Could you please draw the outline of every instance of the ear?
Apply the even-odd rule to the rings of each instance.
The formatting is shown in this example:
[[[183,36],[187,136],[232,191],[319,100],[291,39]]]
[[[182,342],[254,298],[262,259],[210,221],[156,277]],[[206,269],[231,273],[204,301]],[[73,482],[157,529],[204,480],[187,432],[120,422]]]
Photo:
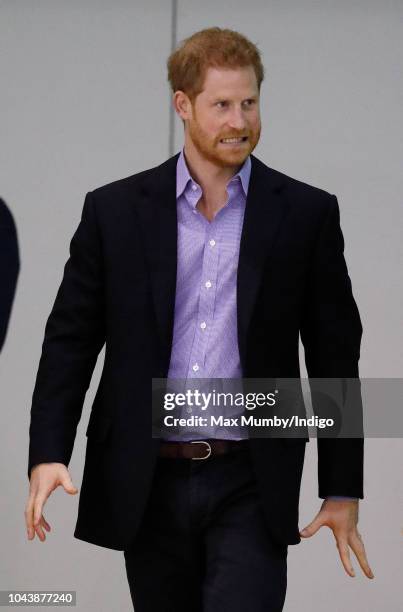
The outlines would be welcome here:
[[[173,94],[173,101],[172,99],[173,106],[176,112],[184,122],[192,116],[192,109],[190,99],[183,91],[179,90]]]

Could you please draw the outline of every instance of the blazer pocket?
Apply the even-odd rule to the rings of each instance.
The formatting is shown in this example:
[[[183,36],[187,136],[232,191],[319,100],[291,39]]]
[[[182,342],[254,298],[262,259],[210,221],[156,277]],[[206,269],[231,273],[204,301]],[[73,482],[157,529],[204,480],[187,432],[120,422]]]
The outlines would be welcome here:
[[[93,439],[98,442],[102,442],[106,440],[112,424],[112,420],[111,417],[100,415],[92,412],[90,417],[86,431],[86,436],[92,440]]]

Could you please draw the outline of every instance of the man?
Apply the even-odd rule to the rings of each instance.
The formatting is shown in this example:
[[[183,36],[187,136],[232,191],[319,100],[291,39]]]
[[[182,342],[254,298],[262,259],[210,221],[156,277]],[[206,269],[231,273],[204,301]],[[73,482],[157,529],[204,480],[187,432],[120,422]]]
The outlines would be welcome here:
[[[237,432],[213,431],[206,441],[203,430],[195,430],[191,440],[184,432],[161,439],[151,438],[151,378],[205,378],[299,377],[298,342],[300,331],[310,377],[358,376],[359,349],[362,329],[345,264],[336,197],[273,170],[251,155],[260,138],[259,93],[264,73],[258,49],[239,33],[212,27],[191,36],[168,59],[168,71],[175,109],[185,124],[184,150],[159,166],[87,193],[81,222],[73,238],[64,277],[48,321],[31,412],[29,467],[30,493],[26,508],[27,537],[45,539],[44,529],[50,530],[41,510],[51,490],[61,484],[68,493],[76,493],[67,469],[84,398],[99,351],[106,343],[105,364],[87,428],[88,442],[75,537],[101,546],[124,551],[128,580],[136,612],[169,610],[274,611],[283,609],[286,587],[287,545],[299,543],[298,502],[306,439],[247,439]],[[332,528],[346,573],[353,576],[348,547],[353,549],[366,576],[372,577],[358,529],[358,498],[362,498],[363,439],[318,439],[319,465],[319,497],[326,498],[316,518],[300,535],[311,536],[322,524]]]
[[[17,236],[15,224],[12,216],[4,201],[0,198],[0,351],[2,350],[6,337],[9,319],[14,298],[19,269],[19,257]]]

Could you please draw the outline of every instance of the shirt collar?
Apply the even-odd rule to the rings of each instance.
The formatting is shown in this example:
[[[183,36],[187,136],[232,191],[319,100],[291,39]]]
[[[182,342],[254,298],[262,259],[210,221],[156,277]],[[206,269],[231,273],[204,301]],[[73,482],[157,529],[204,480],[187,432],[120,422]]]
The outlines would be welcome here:
[[[191,177],[184,154],[184,149],[182,149],[177,162],[176,181],[176,197],[179,198],[183,193],[186,187],[190,181],[198,185],[196,181]],[[251,171],[251,161],[250,156],[248,156],[241,168],[227,183],[239,181],[240,179],[245,196],[247,196]]]

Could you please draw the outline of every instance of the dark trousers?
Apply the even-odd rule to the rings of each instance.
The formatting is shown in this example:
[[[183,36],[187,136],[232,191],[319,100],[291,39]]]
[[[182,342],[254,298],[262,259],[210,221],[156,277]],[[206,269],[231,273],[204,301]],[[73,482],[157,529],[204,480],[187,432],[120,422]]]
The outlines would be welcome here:
[[[283,608],[287,582],[287,545],[274,544],[270,536],[262,514],[248,448],[204,460],[159,458],[148,506],[142,523],[133,545],[124,552],[127,575],[135,612],[280,612]]]

